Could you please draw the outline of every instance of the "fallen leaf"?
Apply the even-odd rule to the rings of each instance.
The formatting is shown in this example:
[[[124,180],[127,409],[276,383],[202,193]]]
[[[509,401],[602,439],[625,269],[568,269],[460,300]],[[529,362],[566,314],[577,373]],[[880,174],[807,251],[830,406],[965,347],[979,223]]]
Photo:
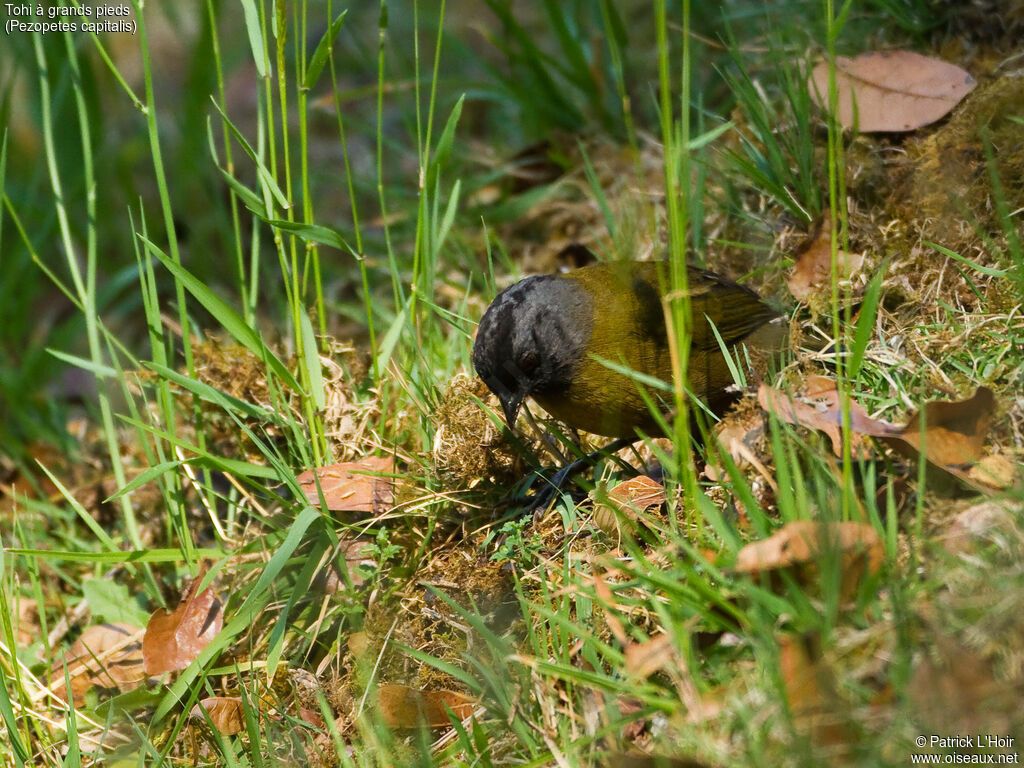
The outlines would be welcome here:
[[[731,414],[727,418],[715,425],[713,433],[717,440],[720,453],[728,455],[739,470],[752,465],[756,466],[759,472],[766,469],[757,457],[757,446],[766,433],[763,416],[755,410],[748,413],[741,417],[736,417]],[[719,482],[728,476],[726,470],[717,464],[717,459],[710,454],[703,474],[713,482]],[[770,474],[765,473],[766,479],[771,479]]]
[[[423,725],[430,727],[442,727],[449,726],[451,722],[446,707],[459,719],[464,719],[472,714],[476,706],[472,699],[464,694],[451,690],[420,690],[398,684],[383,684],[378,689],[378,707],[382,719],[389,727],[402,729],[417,728]]]
[[[224,735],[235,735],[245,730],[242,701],[237,697],[207,697],[199,701],[193,708],[190,714],[192,718],[203,720],[204,709],[217,731]]]
[[[824,661],[811,638],[784,636],[779,639],[779,664],[784,693],[792,715],[794,727],[808,735],[817,745],[832,747],[853,745],[853,735],[837,715],[841,702],[836,692],[833,672]]]
[[[804,381],[804,392],[809,398],[830,397],[837,392],[837,384],[836,380],[823,375],[811,374]]]
[[[991,454],[982,457],[979,461],[971,466],[967,473],[969,479],[976,483],[987,486],[996,490],[1007,490],[1014,486],[1017,479],[1021,474],[1021,467],[1002,454]]]
[[[791,294],[799,301],[805,301],[826,289],[830,290],[832,270],[832,256],[831,243],[832,221],[827,214],[818,223],[816,228],[795,252],[795,263],[787,283]],[[839,281],[846,281],[859,271],[863,263],[864,254],[851,254],[840,249],[836,253],[836,268]]]
[[[627,674],[642,680],[673,663],[676,659],[677,651],[676,645],[672,637],[667,634],[661,633],[641,643],[631,643],[625,647],[625,662]]]
[[[618,484],[608,492],[609,498],[621,512],[626,513],[632,511],[646,511],[651,508],[658,507],[665,503],[666,497],[664,486],[649,477],[641,475],[630,479]]]
[[[318,478],[328,510],[372,513],[377,514],[391,510],[394,498],[394,481],[395,465],[393,456],[380,457],[369,457],[353,462],[343,462],[305,471],[296,478],[310,503],[314,505],[320,505],[320,497],[317,487]]]
[[[339,553],[345,562],[344,566],[353,587],[361,586],[367,581],[361,566],[374,568],[378,565],[373,557],[375,546],[369,541],[357,540],[340,540],[338,547]],[[333,594],[349,587],[341,569],[341,564],[335,559],[315,583],[327,593]]]
[[[928,461],[940,467],[971,464],[982,457],[985,439],[994,416],[995,396],[987,387],[979,387],[971,398],[961,401],[934,401],[924,404],[925,433],[922,439],[920,411],[908,417],[907,425],[885,439],[899,449],[901,442],[917,454],[924,453]]]
[[[298,716],[301,721],[317,729],[325,729],[326,724],[320,712],[312,709],[300,706],[298,709]]]
[[[117,693],[129,691],[142,685],[147,678],[144,668],[140,642],[142,629],[131,625],[120,623],[106,623],[87,627],[78,639],[51,669],[50,685],[57,696],[68,701],[64,669],[66,664],[74,704],[78,707],[84,706],[87,691],[94,687]]]
[[[597,492],[590,494],[596,503],[593,515],[594,521],[600,528],[611,535],[619,534],[622,522],[627,522],[631,530],[635,530],[636,526],[639,522],[639,514],[653,508],[659,508],[665,503],[666,497],[664,486],[649,477],[641,475],[622,482],[609,490],[604,494]],[[605,496],[611,507],[604,503]]]
[[[763,383],[758,388],[758,401],[762,408],[788,423],[803,426],[823,432],[830,440],[834,454],[839,457],[843,456],[842,415],[837,391],[816,391],[813,402],[807,402],[797,397],[772,388]],[[863,408],[854,401],[850,399],[851,453],[854,457],[867,456],[867,448],[857,434],[875,435],[892,433],[896,428],[889,424],[871,419]]]
[[[846,128],[856,127],[860,132],[905,132],[927,125],[944,117],[976,86],[976,81],[964,70],[953,64],[907,51],[880,51],[864,53],[854,58],[835,57],[838,121]],[[811,73],[811,96],[821,108],[828,109],[829,69],[827,62],[820,62]]]
[[[153,612],[147,625],[142,645],[146,672],[153,676],[186,668],[213,639],[223,626],[222,604],[211,587],[196,595],[205,573],[200,573],[192,582],[176,609],[171,614],[161,608]]]
[[[980,386],[971,398],[961,401],[931,401],[923,407],[924,433],[921,429],[921,411],[910,414],[905,427],[872,419],[860,405],[851,399],[849,405],[852,450],[854,456],[865,456],[865,447],[855,439],[857,434],[876,437],[889,446],[915,458],[924,450],[925,457],[931,463],[960,477],[966,477],[967,473],[956,471],[957,467],[967,465],[979,460],[983,454],[984,442],[995,413],[995,399],[991,390]],[[842,413],[838,391],[821,389],[820,383],[816,384],[815,402],[811,404],[761,383],[758,393],[758,401],[761,407],[787,422],[823,431],[830,439],[835,455],[842,456]]]
[[[620,714],[625,718],[635,718],[624,724],[620,732],[620,739],[629,742],[636,742],[648,728],[649,724],[648,718],[638,716],[644,709],[643,703],[631,697],[618,696],[615,700],[615,704]],[[604,714],[604,707],[600,706],[598,693],[594,691],[594,697],[600,708],[599,717]]]
[[[755,575],[782,569],[795,569],[801,582],[814,583],[822,558],[837,555],[841,556],[841,595],[844,600],[852,598],[865,574],[876,574],[884,559],[884,549],[881,539],[872,526],[856,522],[831,522],[801,520],[788,523],[768,538],[746,545],[739,551],[733,571]]]

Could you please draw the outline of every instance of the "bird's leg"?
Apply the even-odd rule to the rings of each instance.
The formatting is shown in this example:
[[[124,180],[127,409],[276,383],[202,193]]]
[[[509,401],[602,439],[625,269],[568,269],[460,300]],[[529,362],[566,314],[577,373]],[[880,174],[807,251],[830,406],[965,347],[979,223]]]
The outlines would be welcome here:
[[[593,464],[603,455],[613,455],[624,448],[631,446],[636,443],[638,438],[619,438],[608,445],[566,465],[540,490],[535,494],[527,510],[529,512],[535,512],[548,506],[556,494],[560,492],[567,481],[584,467]]]

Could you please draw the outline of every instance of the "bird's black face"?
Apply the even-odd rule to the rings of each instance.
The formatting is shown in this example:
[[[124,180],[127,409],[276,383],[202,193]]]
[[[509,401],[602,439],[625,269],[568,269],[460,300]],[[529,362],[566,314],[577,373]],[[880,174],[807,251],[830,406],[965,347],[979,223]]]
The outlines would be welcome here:
[[[584,331],[570,321],[578,303],[574,288],[563,279],[552,276],[536,276],[522,280],[500,294],[486,311],[480,323],[473,352],[473,362],[477,372],[501,403],[508,425],[513,428],[519,409],[526,397],[568,385],[571,369],[582,353]]]

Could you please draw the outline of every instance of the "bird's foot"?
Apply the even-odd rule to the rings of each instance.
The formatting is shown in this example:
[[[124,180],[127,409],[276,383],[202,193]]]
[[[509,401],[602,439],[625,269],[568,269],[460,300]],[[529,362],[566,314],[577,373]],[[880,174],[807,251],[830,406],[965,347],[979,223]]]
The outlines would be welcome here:
[[[545,486],[532,497],[526,511],[536,514],[547,508],[571,478],[586,467],[594,464],[600,457],[612,454],[635,443],[636,439],[620,438],[603,448],[568,464],[561,469],[549,480],[545,482]]]

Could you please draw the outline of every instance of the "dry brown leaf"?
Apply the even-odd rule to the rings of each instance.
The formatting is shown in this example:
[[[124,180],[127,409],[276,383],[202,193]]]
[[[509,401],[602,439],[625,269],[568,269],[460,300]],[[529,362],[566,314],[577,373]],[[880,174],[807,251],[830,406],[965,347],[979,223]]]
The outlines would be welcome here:
[[[901,443],[920,455],[922,446],[928,461],[940,467],[967,465],[979,460],[983,454],[984,442],[994,416],[995,396],[987,387],[979,387],[971,398],[961,401],[934,401],[924,404],[925,435],[922,441],[920,412],[910,415],[907,425],[886,438],[895,448],[902,448]]]
[[[991,454],[982,457],[979,461],[971,466],[967,473],[969,479],[976,483],[998,490],[1007,490],[1013,487],[1021,472],[1021,467],[1002,454]]]
[[[834,747],[852,744],[853,735],[835,715],[840,703],[836,694],[834,678],[832,672],[807,638],[784,636],[779,639],[779,663],[783,687],[795,727],[805,732],[820,746]]]
[[[201,700],[195,705],[190,713],[191,717],[202,720],[204,710],[215,728],[223,735],[235,735],[245,730],[242,701],[237,697],[208,697]]]
[[[323,730],[327,726],[320,712],[309,708],[300,706],[298,709],[298,716],[301,721],[315,728]]]
[[[213,639],[223,626],[222,604],[211,587],[196,595],[204,574],[200,573],[192,582],[173,614],[161,608],[153,612],[148,623],[142,645],[146,672],[151,675],[157,675],[186,668]]]
[[[924,447],[928,462],[966,479],[966,473],[956,471],[957,467],[973,463],[981,458],[985,440],[995,412],[995,399],[991,390],[980,386],[971,398],[961,401],[932,401],[924,405],[925,432],[922,440],[920,412],[912,413],[903,427],[871,418],[859,404],[851,400],[849,406],[853,456],[864,455],[864,446],[855,439],[858,434],[877,437],[891,447],[916,458]],[[789,423],[801,425],[824,432],[830,439],[835,455],[842,456],[842,412],[837,391],[824,389],[820,382],[815,382],[815,404],[809,404],[761,383],[758,393],[758,401],[761,407]]]
[[[620,714],[625,718],[636,717],[623,725],[619,736],[624,742],[636,742],[648,728],[649,722],[646,717],[640,717],[639,713],[644,710],[644,705],[639,701],[631,697],[620,696],[614,701]],[[595,691],[596,705],[603,711],[600,702],[600,698]]]
[[[358,566],[376,567],[377,563],[373,557],[374,545],[368,541],[356,540],[343,540],[339,542],[338,549],[345,562],[345,567],[352,585],[356,587],[362,586],[366,582],[366,578]],[[332,594],[348,588],[348,584],[341,570],[342,566],[335,560],[316,583],[325,593]]]
[[[839,457],[843,456],[842,415],[837,392],[834,388],[830,391],[817,390],[812,404],[762,383],[758,390],[758,402],[764,410],[772,413],[787,423],[803,426],[823,432],[830,440],[834,454]],[[857,434],[877,435],[891,434],[895,428],[889,424],[871,419],[863,408],[850,400],[851,452],[853,456],[865,456],[867,448]]]
[[[837,391],[837,384],[836,380],[823,375],[811,374],[804,379],[804,394],[810,398],[832,398]]]
[[[859,556],[866,555],[870,573],[876,573],[884,558],[884,551],[881,540],[873,527],[867,524],[854,522],[831,522],[800,520],[788,523],[768,538],[747,545],[740,550],[734,568],[736,572],[758,573],[816,560],[824,553],[841,552],[846,560],[849,554]]]
[[[663,633],[653,637],[642,643],[630,643],[625,649],[625,658],[626,670],[628,674],[640,679],[645,679],[656,672],[670,665],[676,660],[677,650],[676,645],[672,637]]]
[[[395,465],[393,456],[367,457],[355,462],[343,462],[306,471],[300,474],[297,479],[311,505],[319,505],[320,499],[316,481],[318,477],[328,510],[372,513],[377,514],[391,510],[394,498],[394,481]]]
[[[464,694],[451,690],[418,690],[401,684],[383,684],[378,689],[378,704],[381,717],[385,724],[392,728],[417,728],[424,724],[430,727],[443,727],[451,724],[446,707],[459,719],[463,719],[471,715],[475,708],[473,700]]]
[[[855,522],[829,522],[802,520],[788,523],[768,538],[747,545],[739,551],[733,570],[738,573],[758,574],[793,567],[804,582],[813,583],[821,558],[838,554],[841,558],[841,594],[844,600],[852,597],[865,574],[875,574],[884,560],[884,548],[880,538],[872,526]]]
[[[95,686],[116,693],[129,691],[142,685],[147,677],[144,670],[140,641],[142,629],[131,625],[120,623],[107,623],[87,627],[79,638],[65,654],[62,660],[55,663],[51,671],[50,684],[55,694],[64,700],[68,701],[63,667],[67,665],[74,705],[79,707],[84,705],[87,691]]]
[[[832,265],[831,237],[832,227],[831,218],[826,215],[796,251],[794,267],[787,282],[791,294],[799,301],[805,301],[829,288],[831,283]],[[859,271],[863,263],[864,254],[851,254],[840,249],[836,253],[837,274],[840,281],[846,281]]]
[[[600,528],[611,535],[620,533],[620,521],[628,521],[631,530],[635,530],[638,519],[638,513],[663,505],[666,499],[665,489],[661,484],[646,476],[641,475],[622,482],[606,492],[607,500],[612,506],[602,503],[605,495],[595,492],[590,495],[596,501],[593,515],[594,521]]]
[[[658,507],[665,503],[666,497],[664,486],[649,477],[641,475],[630,479],[618,484],[608,492],[609,499],[613,502],[620,511],[626,514],[637,511],[646,511],[651,508]]]
[[[956,65],[908,51],[881,51],[864,53],[854,58],[836,57],[836,75],[838,120],[846,128],[856,127],[861,132],[900,132],[913,130],[939,120],[951,111],[977,84],[970,74]],[[812,70],[810,94],[822,109],[828,109],[829,68],[827,62],[821,62]]]

